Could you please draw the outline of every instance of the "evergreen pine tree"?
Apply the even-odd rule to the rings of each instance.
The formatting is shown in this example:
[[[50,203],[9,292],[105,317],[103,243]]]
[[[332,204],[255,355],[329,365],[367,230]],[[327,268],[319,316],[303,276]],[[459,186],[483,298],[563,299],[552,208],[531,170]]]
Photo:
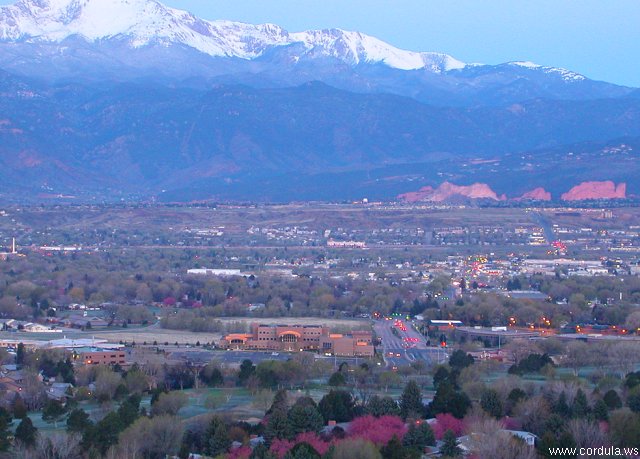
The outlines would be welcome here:
[[[405,420],[409,417],[414,417],[421,418],[424,408],[422,401],[422,395],[419,386],[414,380],[410,380],[406,385],[401,396],[400,403],[400,415]]]
[[[425,447],[435,445],[435,438],[432,428],[425,422],[423,422],[418,425],[412,423],[409,428],[403,439],[403,445],[409,449],[415,450],[421,453],[424,451]]]
[[[443,437],[443,443],[440,449],[441,456],[452,458],[458,458],[462,453],[462,449],[458,446],[458,442],[454,432],[451,430],[447,430]]]
[[[277,459],[268,449],[264,443],[259,443],[253,450],[248,459]]]
[[[286,411],[276,410],[269,415],[265,429],[264,436],[267,445],[270,445],[274,439],[288,439],[292,437],[292,427]]]
[[[399,439],[395,434],[390,441],[386,445],[382,447],[380,451],[382,455],[383,459],[406,459],[407,454],[403,445]]]
[[[10,446],[10,442],[9,438],[10,434],[9,424],[5,417],[0,417],[0,451],[7,451]]]
[[[108,414],[92,428],[87,429],[83,438],[83,442],[85,445],[88,443],[94,446],[99,450],[101,454],[105,454],[109,448],[117,443],[119,434],[124,428],[120,418],[116,412],[112,412]]]
[[[284,457],[284,459],[320,459],[321,457],[319,453],[309,444],[305,442],[296,444],[290,451],[288,451]]]
[[[288,395],[287,390],[281,389],[276,392],[273,400],[272,405],[266,413],[267,415],[274,411],[278,410],[287,411],[288,409]]]
[[[563,390],[558,398],[558,399],[553,408],[553,411],[560,416],[566,418],[570,417],[570,409],[568,405],[567,400],[566,394]]]
[[[231,445],[231,441],[228,435],[227,427],[223,420],[217,416],[214,416],[211,421],[207,430],[207,436],[208,440],[207,445],[207,453],[214,457],[227,452]]]
[[[576,396],[575,396],[573,404],[571,409],[573,417],[578,418],[584,418],[589,414],[590,410],[586,396],[586,395],[582,389],[578,389]]]
[[[69,432],[84,433],[92,424],[87,413],[81,408],[77,408],[70,413],[67,419],[67,431]]]
[[[289,410],[288,416],[291,429],[291,435],[295,436],[300,433],[307,432],[313,432],[318,433],[322,428],[324,424],[324,420],[316,407],[300,405],[297,404]]]
[[[482,393],[480,402],[482,409],[492,416],[498,419],[502,417],[503,413],[503,407],[502,402],[497,392],[493,389],[487,389]]]
[[[53,422],[55,427],[57,427],[57,422],[63,417],[66,412],[66,410],[62,404],[58,400],[50,399],[45,405],[42,412],[42,419],[47,422]]]
[[[24,445],[28,447],[35,445],[37,434],[37,428],[33,424],[29,417],[24,417],[16,428],[15,436],[16,440],[20,441]]]
[[[608,418],[608,408],[606,404],[603,399],[598,399],[594,405],[593,412],[596,419],[600,421],[606,421]]]
[[[19,343],[17,347],[15,362],[16,360],[16,365],[20,365],[24,364],[25,356],[25,347],[23,343]]]
[[[16,394],[11,406],[14,418],[21,419],[27,416],[28,411],[23,399],[19,394]]]
[[[344,376],[341,372],[337,371],[339,372],[334,372],[331,376],[328,381],[329,386],[336,387],[343,386],[347,383]]]
[[[603,400],[606,404],[610,410],[617,409],[622,407],[622,400],[618,394],[615,390],[611,389],[604,394]]]

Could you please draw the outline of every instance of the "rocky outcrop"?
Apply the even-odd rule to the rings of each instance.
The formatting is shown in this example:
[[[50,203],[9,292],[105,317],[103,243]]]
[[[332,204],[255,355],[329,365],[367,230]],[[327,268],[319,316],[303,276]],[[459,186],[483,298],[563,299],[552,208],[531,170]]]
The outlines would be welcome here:
[[[543,187],[539,187],[523,194],[520,198],[516,198],[516,200],[525,200],[546,201],[551,201],[552,197],[551,193],[546,191]]]
[[[400,195],[399,199],[409,202],[429,201],[430,202],[443,202],[455,197],[463,197],[469,199],[488,199],[498,201],[507,200],[505,195],[498,196],[487,184],[477,183],[467,186],[459,186],[449,182],[445,182],[435,189],[429,186],[422,188],[416,192],[411,192]]]
[[[626,183],[621,183],[617,185],[611,181],[603,181],[601,182],[584,182],[574,187],[570,190],[562,195],[561,198],[564,201],[573,201],[597,199],[626,199]]]

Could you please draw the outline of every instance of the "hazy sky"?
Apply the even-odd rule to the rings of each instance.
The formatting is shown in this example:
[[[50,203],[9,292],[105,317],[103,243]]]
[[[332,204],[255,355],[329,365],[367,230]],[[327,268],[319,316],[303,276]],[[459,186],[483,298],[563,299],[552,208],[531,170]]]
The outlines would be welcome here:
[[[640,0],[168,0],[163,3],[177,8],[186,9],[205,19],[227,19],[254,23],[273,22],[291,31],[336,27],[363,32],[377,37],[399,47],[416,51],[437,51],[447,53],[462,61],[494,64],[513,60],[528,60],[541,64],[567,68],[584,74],[590,78],[640,87]],[[7,0],[0,0],[0,4],[14,3]]]

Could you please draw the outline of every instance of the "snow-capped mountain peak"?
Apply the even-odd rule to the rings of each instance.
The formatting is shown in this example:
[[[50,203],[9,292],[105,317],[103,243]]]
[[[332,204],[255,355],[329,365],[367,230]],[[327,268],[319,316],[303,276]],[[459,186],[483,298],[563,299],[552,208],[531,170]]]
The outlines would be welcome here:
[[[71,37],[79,37],[89,42],[102,42],[116,41],[137,49],[154,44],[167,47],[174,45],[185,46],[214,57],[228,57],[249,60],[259,58],[269,51],[294,46],[295,52],[292,61],[297,62],[304,58],[310,59],[328,57],[336,59],[352,66],[376,64],[399,70],[419,70],[439,74],[466,68],[483,67],[483,64],[466,64],[446,54],[430,52],[416,52],[400,49],[366,34],[338,29],[313,30],[291,33],[274,24],[254,25],[223,20],[209,21],[198,18],[188,12],[168,7],[156,0],[20,0],[13,5],[0,7],[0,42],[41,43],[60,43]],[[505,65],[558,76],[568,83],[586,80],[583,75],[561,68],[547,67],[528,62],[510,62]]]
[[[13,5],[0,8],[0,41],[60,42],[71,36],[79,36],[90,42],[105,40],[125,40],[133,47],[140,47],[152,44],[182,44],[212,56],[221,56],[254,59],[272,48],[297,44],[302,44],[307,56],[330,56],[352,65],[377,63],[403,70],[423,69],[437,73],[464,68],[465,64],[445,54],[435,53],[420,53],[398,49],[376,38],[357,32],[351,32],[335,29],[290,33],[275,24],[253,25],[228,21],[208,21],[200,19],[187,12],[167,7],[155,0],[21,0]]]
[[[213,56],[230,56],[246,58],[256,57],[268,46],[286,43],[287,32],[271,24],[256,26],[226,21],[209,22],[197,18],[188,12],[167,7],[154,0],[20,0],[17,4],[0,9],[0,39],[7,41],[32,41],[59,42],[71,36],[79,36],[89,41],[116,39],[126,39],[134,48],[154,43],[168,44],[175,43],[186,45]]]

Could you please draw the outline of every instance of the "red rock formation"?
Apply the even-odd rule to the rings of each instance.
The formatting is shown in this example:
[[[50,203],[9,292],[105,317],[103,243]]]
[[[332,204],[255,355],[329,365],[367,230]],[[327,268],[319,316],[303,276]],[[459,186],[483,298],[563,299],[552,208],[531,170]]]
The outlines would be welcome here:
[[[618,185],[611,181],[603,181],[601,182],[584,182],[574,187],[569,191],[561,196],[561,199],[565,201],[571,201],[595,199],[622,199],[626,198],[626,183],[621,183]]]
[[[416,202],[424,200],[427,200],[427,197],[433,195],[434,189],[430,186],[420,188],[417,192],[410,192],[403,194],[399,195],[398,198],[407,202]]]
[[[429,186],[421,188],[419,191],[402,194],[398,197],[407,202],[429,201],[432,202],[443,202],[455,196],[462,196],[471,199],[489,199],[499,201],[507,199],[504,195],[498,196],[488,185],[481,183],[477,183],[467,186],[460,186],[447,182],[443,182],[436,190]]]
[[[546,191],[543,187],[539,187],[523,194],[520,198],[516,198],[516,200],[528,200],[547,201],[551,201],[552,197],[551,193]]]

